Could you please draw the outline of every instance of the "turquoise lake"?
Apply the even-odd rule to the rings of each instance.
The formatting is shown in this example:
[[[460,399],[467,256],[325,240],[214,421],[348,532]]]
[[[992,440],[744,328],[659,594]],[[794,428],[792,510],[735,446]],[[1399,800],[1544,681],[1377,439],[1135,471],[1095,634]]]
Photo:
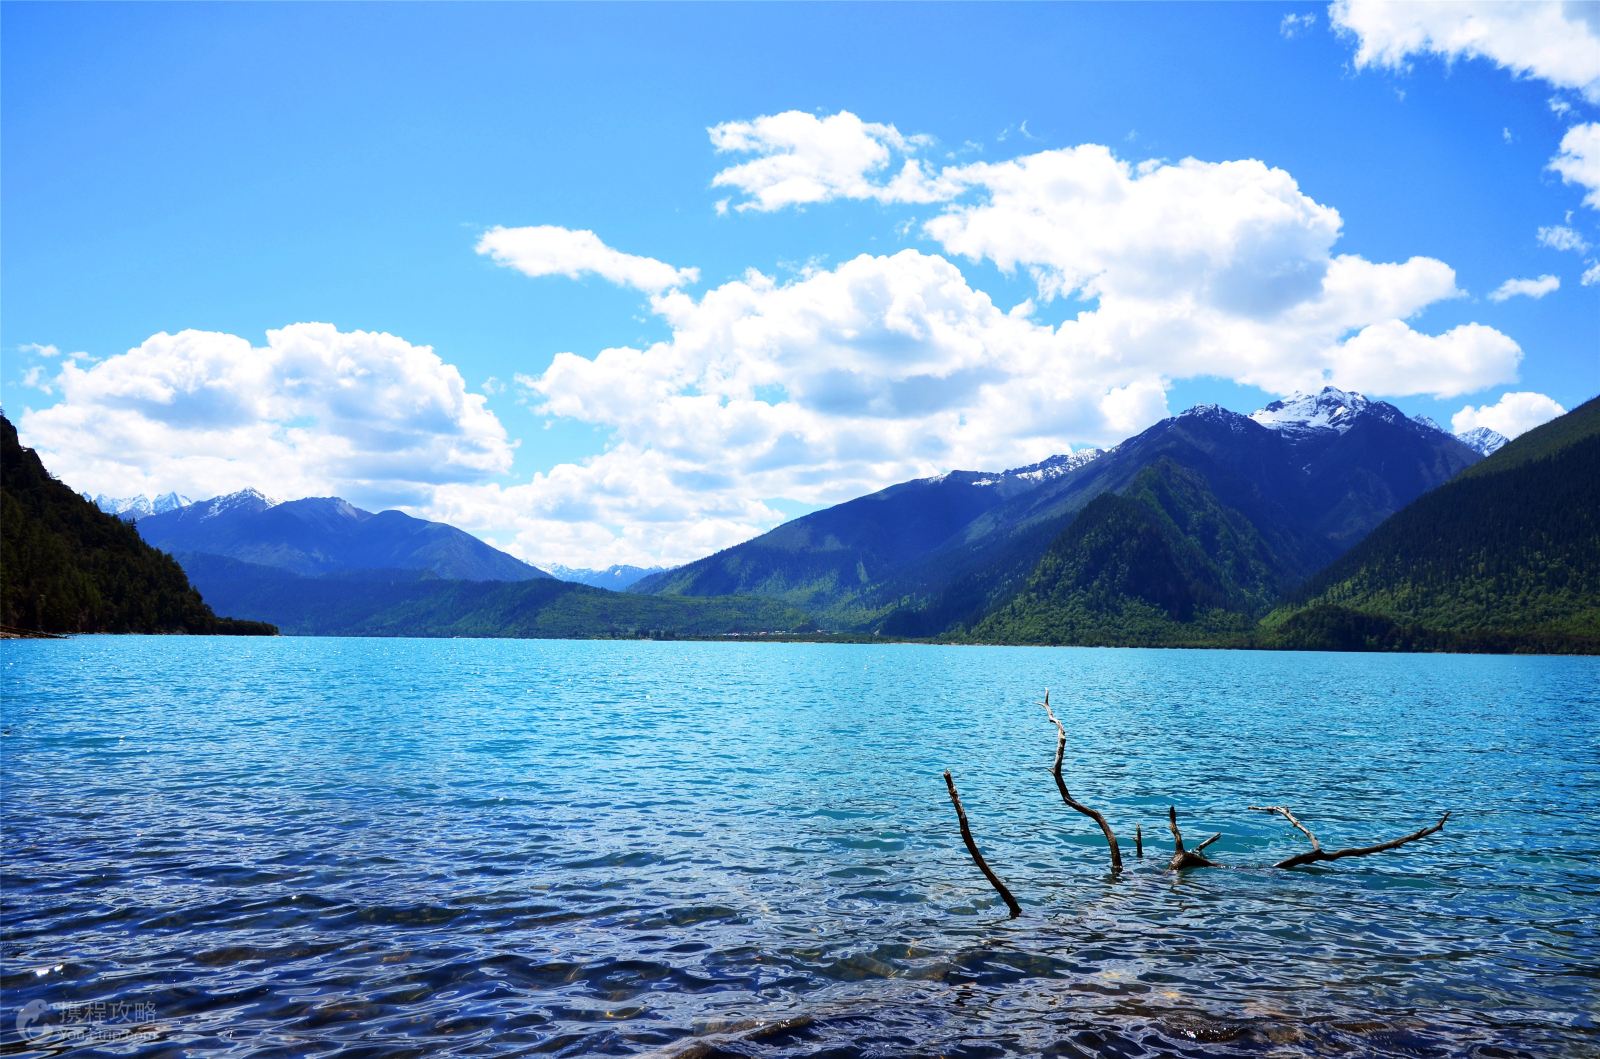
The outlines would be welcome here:
[[[847,645],[517,641],[86,637],[3,643],[3,1011],[0,1046],[20,1054],[435,1055],[1568,1055],[1600,1052],[1600,659]],[[1453,812],[1444,831],[1395,852],[1290,872],[1269,865],[1307,847],[1300,833],[1248,804],[1288,804],[1330,849],[1397,837]],[[1049,773],[1056,735],[1037,703],[1046,687],[1069,733],[1065,773],[1074,796],[1107,813],[1129,862],[1113,876],[1098,829],[1062,804]],[[1012,921],[964,851],[940,772],[952,768],[979,844],[1024,907]],[[1169,874],[1168,804],[1192,845],[1215,831],[1217,869]],[[1145,859],[1133,858],[1134,826],[1143,825]]]

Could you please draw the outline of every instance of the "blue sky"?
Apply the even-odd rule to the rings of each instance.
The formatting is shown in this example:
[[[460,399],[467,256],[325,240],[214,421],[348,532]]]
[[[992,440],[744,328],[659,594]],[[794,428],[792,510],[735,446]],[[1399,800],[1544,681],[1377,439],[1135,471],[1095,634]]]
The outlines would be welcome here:
[[[677,562],[742,539],[797,513],[950,464],[993,467],[1120,438],[1190,404],[1212,400],[1246,411],[1302,384],[1333,381],[1449,423],[1521,429],[1600,390],[1600,236],[1600,147],[1584,133],[1600,116],[1600,33],[1576,6],[1456,7],[1456,25],[1413,23],[1354,4],[1326,5],[4,5],[0,375],[7,412],[66,481],[94,492],[328,492],[454,521],[539,563]],[[479,242],[494,228],[525,229],[499,263]],[[670,268],[676,286],[640,287],[640,257]],[[796,200],[772,180],[808,173]],[[910,160],[921,180],[889,186]],[[581,246],[555,230],[593,232]]]

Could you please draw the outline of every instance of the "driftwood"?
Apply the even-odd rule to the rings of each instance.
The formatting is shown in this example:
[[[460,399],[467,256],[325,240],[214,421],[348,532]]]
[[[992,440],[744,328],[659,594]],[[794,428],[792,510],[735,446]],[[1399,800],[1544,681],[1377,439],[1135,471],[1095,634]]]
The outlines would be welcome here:
[[[977,847],[950,771],[943,773],[950,798],[957,814],[962,839],[972,859],[1009,908],[1010,918],[1017,918],[1021,913],[1021,908],[1013,895],[988,864]]]
[[[1118,842],[1113,831],[1103,814],[1075,800],[1070,793],[1062,774],[1066,734],[1062,722],[1054,715],[1049,703],[1049,692],[1047,688],[1042,704],[1048,718],[1057,728],[1058,738],[1053,768],[1053,775],[1061,797],[1067,806],[1092,819],[1101,829],[1108,845],[1112,870],[1118,871],[1123,867]]]
[[[1329,852],[1323,850],[1315,835],[1299,821],[1286,806],[1248,806],[1252,810],[1274,813],[1282,816],[1292,825],[1306,835],[1312,846],[1311,851],[1290,857],[1275,864],[1275,868],[1290,869],[1314,863],[1368,855],[1388,851],[1429,836],[1442,830],[1451,813],[1447,810],[1434,824],[1402,837],[1364,847],[1347,848]]]
[[[1447,811],[1433,824],[1407,835],[1368,846],[1325,851],[1317,838],[1286,806],[1252,806],[1248,809],[1280,815],[1309,839],[1311,850],[1285,859],[1272,866],[1277,869],[1291,869],[1311,864],[1369,855],[1392,850],[1427,837],[1442,830],[1451,813]],[[1047,688],[1042,705],[1050,722],[1056,727],[1058,735],[1052,773],[1062,800],[1068,807],[1093,820],[1101,829],[1107,842],[1113,872],[1119,872],[1123,866],[1119,846],[1113,830],[1103,814],[1075,800],[1063,778],[1063,766],[1066,737],[1065,727],[1052,711]],[[974,840],[951,773],[946,770],[943,775],[958,818],[962,839],[972,859],[1008,907],[1012,919],[1020,915],[1022,909],[1010,891],[986,862]],[[1169,806],[1168,817],[1175,848],[1167,868],[1174,871],[1220,866],[1203,854],[1206,849],[1222,837],[1219,831],[1191,849],[1186,848],[1178,823],[1175,806]],[[1135,856],[1143,858],[1142,825],[1135,825]]]
[[[1179,870],[1193,868],[1214,867],[1218,865],[1203,855],[1203,850],[1221,838],[1221,832],[1214,834],[1205,840],[1192,850],[1186,850],[1178,825],[1175,807],[1169,806],[1169,827],[1174,838],[1175,851],[1169,863],[1169,870]]]
[[[1282,806],[1258,806],[1253,805],[1246,807],[1253,811],[1269,812],[1281,815],[1294,827],[1306,835],[1314,852],[1320,851],[1320,844],[1315,835],[1296,818],[1288,807]]]

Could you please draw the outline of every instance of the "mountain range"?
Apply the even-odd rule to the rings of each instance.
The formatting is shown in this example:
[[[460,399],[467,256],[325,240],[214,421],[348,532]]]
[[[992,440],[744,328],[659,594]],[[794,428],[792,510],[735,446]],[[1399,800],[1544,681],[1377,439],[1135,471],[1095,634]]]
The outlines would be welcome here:
[[[336,497],[308,498],[279,503],[252,488],[145,517],[136,522],[140,535],[149,543],[171,553],[217,555],[308,577],[372,569],[426,572],[438,578],[471,581],[522,581],[550,578],[547,573],[446,524],[414,518],[399,511],[368,512]]]
[[[569,571],[562,581],[451,526],[392,511],[373,513],[334,497],[279,501],[249,489],[178,507],[132,500],[97,500],[133,524],[101,516],[154,547],[170,553],[209,605],[272,622],[286,633],[304,635],[519,636],[532,637],[662,637],[797,634],[814,628],[807,614],[773,600],[648,598],[576,583],[578,574],[625,584],[650,571],[618,566],[605,571]]]
[[[193,503],[192,499],[170,492],[153,498],[143,495],[119,498],[110,497],[104,494],[91,496],[87,493],[80,494],[104,512],[130,520],[175,510]]]
[[[1586,446],[1593,403],[1513,442],[1482,428],[1456,435],[1387,403],[1330,387],[1270,404],[1248,415],[1205,404],[1168,418],[1110,449],[1086,449],[1006,471],[956,471],[903,483],[798,518],[751,540],[675,569],[539,570],[452,527],[389,511],[374,514],[335,497],[276,502],[252,490],[181,506],[98,499],[103,505],[134,513],[145,540],[174,554],[208,602],[304,634],[588,636],[814,634],[1009,643],[1440,649],[1600,650],[1593,497],[1563,478],[1597,481]],[[1517,499],[1526,488],[1540,490],[1537,503]]]
[[[549,568],[550,574],[559,580],[618,591],[626,590],[643,578],[667,571],[666,567],[642,567],[627,565],[612,565],[602,570],[583,568],[574,568],[556,564]]]
[[[217,607],[270,620],[285,633],[294,635],[519,637],[540,638],[664,638],[791,635],[809,632],[815,627],[807,615],[777,601],[750,597],[726,598],[643,597],[547,578],[516,581],[446,580],[418,570],[357,569],[312,576],[215,555],[192,553],[177,556],[190,578],[207,600]]]
[[[755,539],[634,585],[634,592],[695,595],[745,593],[781,599],[807,610],[825,627],[896,636],[933,637],[981,634],[1026,642],[1079,642],[1080,620],[1041,628],[1037,602],[1063,589],[1047,579],[1063,571],[1104,570],[1091,554],[1059,566],[1064,546],[1087,548],[1154,519],[1166,542],[1162,561],[1191,575],[1184,591],[1195,598],[1163,607],[1169,623],[1215,622],[1219,606],[1229,625],[1245,628],[1277,598],[1341,554],[1393,512],[1482,458],[1475,450],[1430,422],[1412,419],[1392,405],[1332,388],[1274,403],[1248,416],[1207,404],[1162,421],[1112,449],[1064,456],[1005,473],[956,472],[903,484],[799,518]],[[1203,575],[1180,554],[1179,537],[1205,550],[1229,541],[1237,548],[1228,568]],[[1103,582],[1070,588],[1100,621],[1120,610]],[[1024,621],[994,617],[1015,602],[1031,615]],[[1078,526],[1076,539],[1061,539],[1081,514],[1105,524]],[[1116,555],[1115,562],[1141,568],[1153,555]],[[1146,642],[1113,627],[1106,642]],[[1109,501],[1089,507],[1107,493],[1139,505],[1143,512]],[[1139,593],[1127,578],[1113,594]]]

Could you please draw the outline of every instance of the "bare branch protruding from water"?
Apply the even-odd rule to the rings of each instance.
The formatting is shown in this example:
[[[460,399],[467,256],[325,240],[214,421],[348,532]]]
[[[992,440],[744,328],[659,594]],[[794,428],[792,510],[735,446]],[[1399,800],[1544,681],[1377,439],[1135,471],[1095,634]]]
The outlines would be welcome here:
[[[943,774],[950,798],[955,808],[958,818],[961,836],[968,852],[975,863],[1006,904],[1010,913],[1010,918],[1017,918],[1021,913],[1021,907],[1007,887],[991,868],[981,853],[972,835],[966,815],[953,780],[951,772],[947,770]]]
[[[1193,850],[1186,850],[1178,824],[1175,807],[1169,806],[1169,826],[1175,843],[1175,851],[1169,863],[1169,870],[1181,870],[1193,868],[1214,867],[1218,865],[1203,855],[1203,850],[1221,837],[1220,832],[1212,835]]]
[[[1304,833],[1310,842],[1313,851],[1320,851],[1320,844],[1316,836],[1297,819],[1289,808],[1284,806],[1258,806],[1253,805],[1246,807],[1253,811],[1260,811],[1273,813],[1281,815],[1294,827]]]
[[[1290,869],[1316,863],[1369,855],[1392,850],[1427,837],[1442,830],[1451,813],[1447,810],[1435,823],[1398,838],[1363,847],[1346,848],[1329,852],[1322,849],[1316,839],[1312,838],[1313,847],[1311,851],[1293,856],[1274,864],[1275,868]],[[1285,813],[1292,822],[1309,836],[1310,832]]]
[[[1049,719],[1058,730],[1058,739],[1053,768],[1053,775],[1062,799],[1067,806],[1092,819],[1102,830],[1109,848],[1112,871],[1120,871],[1123,865],[1118,842],[1113,831],[1103,814],[1079,802],[1072,797],[1064,780],[1062,771],[1066,734],[1062,722],[1054,715],[1049,702],[1049,692],[1047,688],[1042,705]]]

